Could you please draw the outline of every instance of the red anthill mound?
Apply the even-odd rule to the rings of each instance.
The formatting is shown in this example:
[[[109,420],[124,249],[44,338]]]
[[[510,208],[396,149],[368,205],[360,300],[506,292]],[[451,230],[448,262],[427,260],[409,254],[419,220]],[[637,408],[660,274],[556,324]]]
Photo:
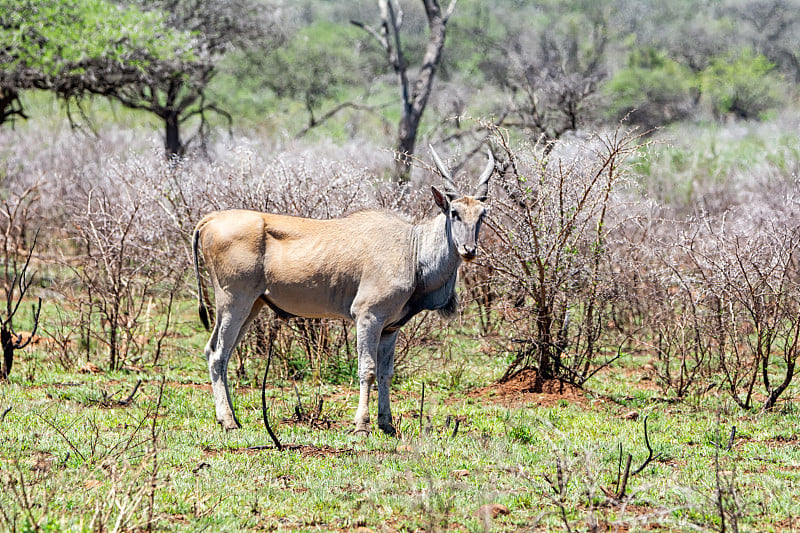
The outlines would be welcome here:
[[[548,406],[553,405],[562,400],[583,404],[587,402],[586,394],[581,388],[557,379],[539,379],[536,370],[529,368],[524,368],[509,376],[506,380],[471,391],[470,396],[479,398],[509,406],[516,406],[530,404]]]

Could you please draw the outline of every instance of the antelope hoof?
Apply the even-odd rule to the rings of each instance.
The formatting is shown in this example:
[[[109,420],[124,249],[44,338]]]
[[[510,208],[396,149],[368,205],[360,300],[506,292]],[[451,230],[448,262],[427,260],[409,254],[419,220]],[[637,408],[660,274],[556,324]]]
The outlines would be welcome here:
[[[385,435],[392,437],[395,437],[397,433],[395,426],[392,423],[392,419],[391,415],[378,415],[378,425]]]
[[[384,432],[383,433],[390,437],[396,437],[397,432],[395,427],[394,427],[391,423],[383,425],[379,425],[380,429]]]
[[[241,428],[241,425],[234,419],[230,420],[226,420],[224,421],[218,420],[218,422],[225,431],[227,432]]]
[[[357,423],[354,432],[355,435],[362,436],[368,436],[371,432],[369,423]]]

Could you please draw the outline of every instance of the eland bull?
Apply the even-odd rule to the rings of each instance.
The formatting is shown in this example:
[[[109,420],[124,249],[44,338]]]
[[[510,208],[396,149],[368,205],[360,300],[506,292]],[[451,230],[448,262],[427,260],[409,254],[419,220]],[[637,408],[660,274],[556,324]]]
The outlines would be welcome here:
[[[458,302],[455,288],[459,264],[475,259],[489,180],[496,166],[491,153],[473,196],[458,193],[449,170],[431,147],[434,162],[444,182],[444,192],[432,185],[433,198],[442,213],[416,226],[388,212],[363,211],[339,219],[321,220],[243,210],[229,210],[210,213],[199,222],[193,234],[193,261],[198,283],[199,313],[205,327],[209,328],[208,312],[204,303],[202,279],[199,272],[198,249],[202,250],[204,261],[214,288],[216,313],[214,329],[204,351],[209,367],[217,420],[226,430],[240,427],[231,402],[227,374],[230,355],[264,305],[283,318],[297,317],[346,319],[356,326],[360,396],[355,418],[355,433],[368,434],[370,427],[368,404],[370,391],[377,378],[378,391],[378,426],[386,433],[394,436],[389,395],[394,363],[395,344],[400,327],[422,310],[435,310],[445,317],[456,314]]]

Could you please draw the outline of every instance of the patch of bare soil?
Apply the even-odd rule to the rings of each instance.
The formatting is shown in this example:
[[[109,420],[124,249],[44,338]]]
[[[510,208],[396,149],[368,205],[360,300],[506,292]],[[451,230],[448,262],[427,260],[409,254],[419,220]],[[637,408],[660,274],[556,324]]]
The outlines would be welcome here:
[[[793,434],[790,436],[779,435],[765,440],[768,445],[772,445],[776,447],[782,447],[786,445],[790,445],[795,446],[800,444],[800,438],[797,434]]]
[[[796,531],[800,530],[800,517],[788,517],[775,523],[776,531]]]
[[[469,393],[470,397],[478,398],[511,407],[526,405],[552,406],[563,400],[583,405],[588,404],[589,400],[585,392],[581,388],[557,379],[539,380],[535,369],[526,368],[517,372],[505,381],[474,390]]]
[[[298,452],[304,457],[334,457],[351,455],[355,453],[352,448],[337,448],[326,445],[320,446],[296,444],[283,444],[284,451],[288,450]],[[207,455],[214,456],[224,453],[240,453],[255,454],[264,451],[278,451],[273,445],[265,445],[261,446],[254,446],[243,448],[216,448],[207,446],[203,448]]]
[[[177,381],[167,380],[165,386],[166,388],[185,389],[189,389],[200,390],[209,392],[213,391],[210,383],[205,383],[183,382]],[[159,380],[152,379],[146,381],[154,382],[158,382]]]

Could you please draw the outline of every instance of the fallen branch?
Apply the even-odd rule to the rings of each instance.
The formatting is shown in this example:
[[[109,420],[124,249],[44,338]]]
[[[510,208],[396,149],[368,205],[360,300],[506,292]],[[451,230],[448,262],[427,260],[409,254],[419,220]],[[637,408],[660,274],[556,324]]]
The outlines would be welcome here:
[[[736,432],[736,425],[732,426],[731,431],[728,442],[725,448],[725,451],[730,451],[732,448],[734,443]]]
[[[210,464],[204,461],[202,461],[196,465],[192,470],[192,473],[196,474],[201,470],[205,468],[211,468]]]
[[[649,439],[647,424],[648,416],[644,417],[644,431],[645,443],[648,451],[648,455],[642,465],[633,472],[630,471],[632,459],[632,455],[628,452],[624,470],[622,470],[622,466],[623,448],[621,442],[619,446],[618,476],[616,489],[613,496],[616,501],[622,500],[625,495],[628,480],[632,477],[642,472],[653,459],[658,459],[663,454],[654,455]]]
[[[423,432],[423,414],[425,394],[425,384],[423,381],[422,385],[421,398],[420,403],[419,416],[420,436]]]
[[[278,451],[283,451],[283,446],[280,442],[269,424],[267,412],[265,390],[267,377],[273,353],[274,347],[273,339],[270,338],[267,363],[262,384],[261,394],[262,406],[262,413],[265,427],[269,435]]]
[[[113,399],[120,391],[110,394],[103,390],[100,391],[101,398],[92,401],[105,408],[125,407],[131,404],[142,382],[140,378],[127,398],[120,400]]]
[[[138,379],[133,389],[127,398],[118,402],[120,406],[129,405],[133,400],[143,380]]]

